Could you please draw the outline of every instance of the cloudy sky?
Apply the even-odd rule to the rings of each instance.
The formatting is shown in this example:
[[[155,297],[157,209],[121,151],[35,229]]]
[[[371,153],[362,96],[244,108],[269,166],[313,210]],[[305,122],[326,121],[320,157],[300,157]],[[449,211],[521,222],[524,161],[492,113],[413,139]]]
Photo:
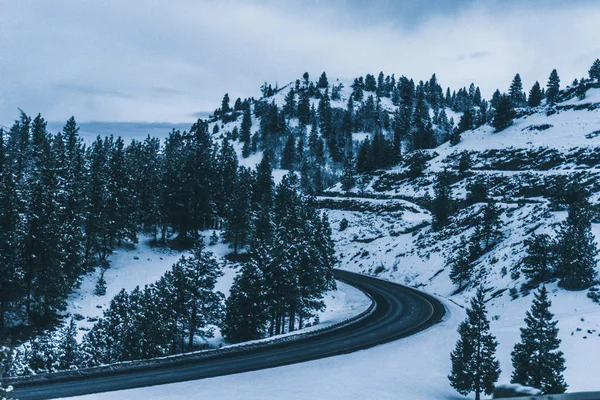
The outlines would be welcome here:
[[[225,91],[232,97],[259,96],[258,88],[264,82],[286,84],[308,71],[314,78],[324,70],[331,77],[352,77],[382,71],[424,80],[436,72],[442,86],[461,87],[474,81],[488,98],[496,87],[506,89],[515,73],[520,73],[527,88],[537,79],[544,85],[552,68],[557,68],[564,83],[585,75],[593,60],[600,56],[600,7],[597,1],[510,0],[484,1],[462,0],[327,0],[281,1],[87,0],[0,0],[0,124],[9,125],[18,115],[18,106],[29,114],[41,113],[48,120],[63,121],[73,114],[80,121],[193,121],[196,113],[217,108]]]

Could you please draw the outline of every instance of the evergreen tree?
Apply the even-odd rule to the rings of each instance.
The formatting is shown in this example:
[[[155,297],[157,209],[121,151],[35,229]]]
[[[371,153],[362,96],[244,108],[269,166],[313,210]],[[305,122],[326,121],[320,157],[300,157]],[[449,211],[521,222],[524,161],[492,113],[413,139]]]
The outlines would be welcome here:
[[[541,234],[537,235],[533,234],[531,238],[526,240],[525,243],[527,247],[527,255],[524,257],[522,270],[525,275],[530,281],[531,284],[535,285],[547,282],[551,280],[553,276],[554,244],[550,236],[546,234]]]
[[[347,192],[349,192],[355,184],[354,171],[354,161],[351,153],[346,159],[344,165],[343,173],[341,179],[342,189]]]
[[[299,98],[297,108],[297,116],[301,125],[307,126],[310,122],[310,107],[311,109],[310,97],[307,89],[304,89],[299,92]]]
[[[363,89],[364,91],[364,82],[362,77],[358,77],[360,78],[355,78],[353,83],[352,86],[353,90],[351,98],[351,102],[353,100],[358,101],[362,101],[364,94]]]
[[[449,276],[453,284],[458,285],[458,291],[462,291],[465,285],[469,283],[473,272],[469,256],[469,252],[467,242],[465,237],[461,235],[459,246],[454,255],[450,257],[449,262],[450,268]]]
[[[241,131],[240,140],[243,142],[242,155],[245,158],[249,156],[251,151],[251,131],[252,121],[250,108],[249,107],[244,110],[241,126]]]
[[[554,316],[550,310],[551,302],[548,297],[548,293],[544,285],[535,295],[531,310],[526,313],[525,323],[526,327],[521,329],[521,342],[516,344],[511,354],[514,370],[511,378],[511,382],[541,389],[544,394],[559,394],[565,392],[567,387],[562,374],[566,368],[563,353],[558,349],[561,341],[558,337],[557,321],[552,320]]]
[[[296,160],[296,145],[294,135],[290,133],[288,137],[282,152],[281,161],[281,169],[292,170],[295,168]]]
[[[468,151],[462,151],[460,155],[459,161],[458,164],[458,171],[462,174],[466,173],[472,167],[470,155]]]
[[[256,178],[254,181],[252,196],[253,209],[257,210],[260,208],[270,209],[272,205],[274,193],[274,183],[272,175],[272,154],[268,151],[263,153],[262,161],[257,165],[256,172]]]
[[[450,186],[450,173],[445,170],[442,172],[437,174],[437,178],[434,187],[434,194],[435,196],[432,203],[431,209],[434,219],[433,225],[436,229],[440,229],[444,226],[448,224],[452,209],[452,201],[451,196],[452,190]]]
[[[94,290],[94,295],[99,296],[104,296],[106,293],[107,283],[104,277],[104,269],[99,276],[96,284]]]
[[[516,114],[513,107],[513,102],[510,96],[503,94],[498,100],[496,107],[495,114],[491,125],[495,128],[496,132],[499,132],[505,129],[512,124],[514,117],[515,119]]]
[[[228,93],[226,93],[223,98],[222,101],[221,110],[223,116],[231,111],[230,104],[229,106],[230,99]]]
[[[467,109],[463,114],[460,119],[457,128],[456,128],[459,134],[468,130],[469,130],[473,129],[474,125],[474,119],[473,112],[471,109]],[[451,143],[453,144],[457,144],[458,142],[456,143]]]
[[[600,59],[596,59],[592,65],[589,70],[589,75],[590,79],[598,81],[600,81]]]
[[[514,107],[520,107],[524,106],[525,102],[525,94],[523,91],[523,87],[520,75],[517,73],[514,78],[510,86],[509,91],[509,95],[512,101]]]
[[[408,177],[414,179],[423,176],[423,172],[427,167],[427,163],[428,159],[426,154],[421,151],[417,151],[412,153],[410,158],[406,161],[408,165],[408,169],[407,174]]]
[[[288,118],[292,118],[295,117],[296,113],[296,108],[295,93],[294,88],[291,88],[285,98],[285,102],[283,108],[283,112]]]
[[[228,212],[228,205],[237,190],[236,184],[236,180],[238,169],[238,162],[237,155],[233,147],[226,138],[224,138],[218,155],[216,159],[215,173],[213,184],[216,188],[214,202],[215,200],[218,215],[222,217],[226,217]]]
[[[325,72],[323,72],[320,77],[318,81],[317,87],[320,89],[326,89],[328,86],[328,81],[327,76]]]
[[[560,79],[555,68],[551,73],[547,84],[546,95],[547,100],[549,104],[553,104],[557,102],[559,94],[560,86]]]
[[[435,139],[433,135],[433,131],[429,112],[429,108],[425,100],[425,95],[422,85],[417,89],[416,102],[412,122],[412,145],[414,150],[426,149],[435,147]]]
[[[474,240],[480,244],[483,244],[483,250],[487,251],[496,244],[502,234],[500,227],[501,227],[500,214],[500,209],[489,199],[485,206],[482,208],[475,234],[474,235]]]
[[[466,199],[467,205],[472,205],[478,203],[489,202],[488,187],[487,183],[482,177],[478,177],[468,183],[467,188],[467,192]]]
[[[529,93],[528,104],[529,107],[535,107],[539,106],[543,98],[543,94],[540,85],[538,81],[536,81],[532,87]]]
[[[9,386],[7,387],[4,386],[4,375],[6,371],[9,358],[11,353],[9,348],[4,346],[0,346],[0,400],[10,400],[9,396],[12,391],[12,387]]]
[[[72,318],[68,324],[61,330],[58,348],[58,370],[66,370],[76,368],[80,363],[80,355],[79,346],[76,340],[77,332],[77,326]]]
[[[213,331],[207,327],[213,324],[219,324],[222,316],[222,293],[214,291],[216,281],[222,274],[220,267],[212,253],[204,249],[204,244],[200,241],[198,246],[193,249],[191,256],[182,256],[172,269],[172,290],[176,293],[174,311],[178,313],[181,330],[180,342],[182,351],[194,349],[194,339],[197,335],[202,338],[209,338],[213,336]]]
[[[581,290],[589,287],[596,283],[596,278],[597,274],[596,270],[597,264],[596,257],[599,251],[592,232],[589,212],[586,205],[575,203],[569,207],[569,213],[558,234],[556,248],[556,264],[555,271],[556,275],[559,279],[559,285],[569,290]]]
[[[3,132],[0,132],[0,329],[4,328],[5,324],[5,316],[9,304],[17,300],[20,296],[19,276],[22,270],[21,267],[19,250],[20,246],[20,242],[23,232],[23,223],[20,211],[22,206],[14,179],[15,177],[9,169],[8,162],[5,161],[3,139]]]
[[[227,341],[235,343],[259,339],[263,338],[266,332],[266,327],[269,317],[266,311],[267,304],[264,296],[262,271],[264,270],[263,264],[268,263],[268,260],[262,259],[262,256],[267,257],[269,256],[258,249],[256,252],[261,256],[253,256],[249,263],[244,264],[240,273],[235,279],[231,289],[231,293],[226,302],[226,311],[222,330],[223,334]]]
[[[491,333],[485,305],[484,291],[480,286],[467,311],[467,319],[460,324],[458,330],[460,337],[451,355],[452,367],[451,373],[448,377],[452,386],[461,394],[466,395],[471,392],[475,392],[475,399],[479,400],[482,393],[491,394],[500,373],[499,364],[495,357],[495,352],[498,344],[495,338]]]
[[[376,79],[373,75],[369,74],[368,73],[365,77],[364,84],[364,90],[370,92],[375,92],[377,87],[377,84]]]
[[[240,166],[235,180],[236,190],[235,190],[228,206],[229,208],[227,215],[224,235],[227,241],[231,243],[236,255],[238,250],[243,248],[250,243],[252,226],[251,212],[252,188],[253,183],[251,170]]]

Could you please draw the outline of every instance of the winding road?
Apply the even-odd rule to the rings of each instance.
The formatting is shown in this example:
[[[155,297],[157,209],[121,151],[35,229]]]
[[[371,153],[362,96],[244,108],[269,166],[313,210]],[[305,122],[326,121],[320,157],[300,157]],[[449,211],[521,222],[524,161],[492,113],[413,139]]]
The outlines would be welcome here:
[[[420,291],[397,284],[362,275],[336,269],[334,277],[368,293],[375,303],[375,310],[365,318],[340,328],[286,342],[275,342],[274,344],[228,354],[215,353],[214,357],[199,360],[181,359],[176,362],[110,371],[82,376],[75,376],[32,382],[15,383],[14,397],[23,400],[49,399],[74,396],[186,381],[270,368],[353,352],[405,337],[425,329],[439,322],[445,314],[445,308],[437,299]]]

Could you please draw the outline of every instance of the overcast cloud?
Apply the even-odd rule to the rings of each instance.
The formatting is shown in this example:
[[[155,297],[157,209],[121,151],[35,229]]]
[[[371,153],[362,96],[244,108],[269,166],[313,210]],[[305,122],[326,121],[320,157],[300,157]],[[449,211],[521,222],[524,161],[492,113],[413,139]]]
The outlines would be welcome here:
[[[18,106],[30,114],[41,112],[46,119],[62,121],[74,114],[79,121],[159,121],[184,122],[194,120],[196,112],[215,109],[226,91],[233,97],[259,96],[258,88],[264,82],[284,84],[297,78],[306,70],[314,77],[324,71],[331,77],[351,77],[382,71],[426,80],[435,72],[443,86],[460,87],[474,81],[488,98],[496,87],[506,90],[516,72],[520,73],[527,88],[537,79],[544,85],[552,68],[557,68],[564,84],[585,75],[593,60],[600,56],[600,7],[596,1],[416,1],[364,1],[188,1],[56,0],[52,1],[0,0],[0,124],[9,125],[18,115]]]

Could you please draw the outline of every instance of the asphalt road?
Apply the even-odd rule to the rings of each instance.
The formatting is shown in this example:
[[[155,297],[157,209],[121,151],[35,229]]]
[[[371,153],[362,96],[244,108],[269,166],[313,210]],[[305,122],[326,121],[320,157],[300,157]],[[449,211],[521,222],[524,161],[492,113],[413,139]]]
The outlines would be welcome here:
[[[441,320],[445,313],[444,307],[438,300],[420,291],[393,283],[336,269],[335,275],[337,279],[352,285],[368,293],[376,303],[376,310],[367,317],[354,323],[335,330],[297,340],[254,349],[242,353],[218,355],[209,359],[191,362],[184,359],[176,363],[143,368],[127,369],[116,372],[106,372],[96,375],[15,385],[14,397],[23,400],[50,399],[134,388],[200,379],[275,367],[317,359],[352,352],[406,337],[433,325]]]

